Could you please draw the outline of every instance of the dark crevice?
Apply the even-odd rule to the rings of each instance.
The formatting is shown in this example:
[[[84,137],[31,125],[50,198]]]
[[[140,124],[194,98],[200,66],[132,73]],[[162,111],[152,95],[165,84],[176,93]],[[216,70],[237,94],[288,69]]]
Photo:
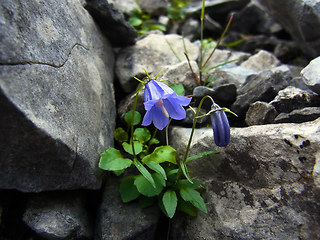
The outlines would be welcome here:
[[[4,63],[0,63],[0,65],[10,66],[23,65],[31,65],[35,64],[40,65],[44,65],[56,68],[60,68],[64,66],[69,59],[75,47],[79,46],[83,48],[88,51],[89,51],[89,48],[79,43],[75,43],[71,48],[71,49],[68,54],[65,60],[60,64],[49,63],[33,61],[26,61],[16,62]]]

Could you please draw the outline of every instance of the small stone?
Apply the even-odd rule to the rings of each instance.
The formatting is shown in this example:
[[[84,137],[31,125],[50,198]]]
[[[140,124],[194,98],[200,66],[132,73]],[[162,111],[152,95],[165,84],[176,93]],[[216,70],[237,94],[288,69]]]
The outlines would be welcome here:
[[[149,74],[150,76],[154,77],[162,70],[166,67],[177,64],[186,59],[184,53],[184,42],[188,52],[189,60],[194,61],[199,57],[199,50],[197,46],[193,44],[187,39],[182,40],[182,36],[174,34],[162,35],[164,34],[156,34],[152,32],[143,38],[137,41],[135,45],[133,46],[121,49],[117,57],[115,71],[118,77],[120,83],[124,91],[128,93],[133,91],[136,87],[138,83],[133,77],[136,76],[138,77],[145,76],[145,69]]]
[[[123,47],[134,44],[138,34],[134,27],[127,22],[123,14],[117,7],[123,8],[118,5],[109,4],[108,1],[102,0],[87,0],[85,7],[93,17],[99,26],[102,31],[110,41],[114,47]]]
[[[252,104],[251,104],[246,114],[246,118],[245,120],[248,126],[256,125],[260,125],[273,123],[274,120],[277,114],[278,114],[275,108],[270,104],[265,102],[258,101]]]
[[[292,78],[291,74],[288,72],[284,72],[280,71],[273,73],[270,71],[263,71],[256,75],[252,75],[248,77],[244,83],[238,90],[238,95],[236,100],[231,107],[231,110],[238,114],[240,118],[242,117],[244,118],[247,110],[249,109],[249,105],[257,101],[269,102],[273,100],[276,95],[277,95],[278,91],[288,86]]]
[[[260,50],[258,53],[252,56],[247,60],[241,64],[241,66],[250,70],[257,71],[257,72],[265,70],[269,70],[279,65],[280,63],[280,61],[272,54],[264,50]]]
[[[164,79],[168,79],[168,80],[164,82],[169,85],[170,84],[181,84],[184,86],[185,90],[185,94],[188,95],[192,94],[193,89],[197,86],[197,83],[194,77],[187,61],[183,61],[174,65],[169,65],[164,67],[162,72],[158,75],[158,80]],[[190,61],[190,64],[194,73],[198,76],[199,76],[199,69],[197,63],[194,61]]]
[[[308,91],[297,88],[292,86],[288,86],[288,87],[282,90],[280,90],[274,100],[273,100],[269,103],[274,106],[276,110],[280,113],[288,113],[294,110],[295,109],[300,109],[306,107],[319,106],[320,104],[320,99],[319,95],[313,92]]]
[[[294,110],[289,113],[281,113],[275,118],[274,122],[277,123],[301,123],[309,121],[312,121],[320,117],[320,107],[305,107],[307,108],[298,109]]]
[[[108,0],[109,5],[110,4],[113,4],[115,7],[117,9],[123,13],[129,15],[131,14],[134,9],[136,9],[140,10],[140,8],[136,1],[134,0],[120,0],[122,1],[116,0]],[[89,0],[88,0],[86,1],[91,1]]]
[[[320,94],[320,57],[317,57],[317,58],[313,60],[301,71],[301,75],[303,78],[305,82],[309,87],[310,89],[319,94]]]

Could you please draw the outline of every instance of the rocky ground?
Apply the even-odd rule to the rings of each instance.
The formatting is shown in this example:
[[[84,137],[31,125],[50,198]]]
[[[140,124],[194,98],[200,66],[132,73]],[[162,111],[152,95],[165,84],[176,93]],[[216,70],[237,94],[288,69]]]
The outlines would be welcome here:
[[[320,218],[320,167],[319,163],[320,153],[320,32],[320,2],[316,0],[309,1],[263,0],[206,0],[204,38],[218,39],[232,14],[233,18],[230,28],[207,65],[214,80],[205,86],[196,82],[190,67],[198,75],[201,0],[192,0],[185,10],[185,18],[172,19],[165,13],[169,3],[165,0],[141,0],[139,6],[134,0],[83,0],[28,1],[22,4],[18,1],[1,1],[0,42],[0,130],[0,239],[245,239],[318,239]],[[209,214],[200,213],[196,218],[179,213],[171,222],[155,207],[143,209],[136,203],[123,204],[118,193],[119,178],[102,172],[98,168],[99,154],[113,144],[112,132],[127,111],[131,109],[137,83],[133,77],[145,77],[145,68],[152,77],[162,70],[159,79],[168,78],[170,83],[183,84],[187,95],[193,95],[191,106],[195,108],[203,96],[209,95],[222,107],[226,107],[238,114],[237,118],[230,115],[231,141],[227,148],[217,148],[214,143],[209,119],[201,119],[195,132],[191,154],[216,149],[221,152],[214,156],[208,156],[191,164],[192,176],[206,182],[207,189],[203,194]],[[179,157],[185,150],[194,114],[187,108],[187,118],[182,121],[173,121],[169,138]],[[134,8],[142,9],[165,27],[165,32],[157,30],[141,35],[126,21]],[[144,115],[142,93],[139,98],[138,109]],[[213,49],[208,42],[205,59]],[[183,53],[187,50],[190,63]],[[204,106],[203,113],[211,107]]]

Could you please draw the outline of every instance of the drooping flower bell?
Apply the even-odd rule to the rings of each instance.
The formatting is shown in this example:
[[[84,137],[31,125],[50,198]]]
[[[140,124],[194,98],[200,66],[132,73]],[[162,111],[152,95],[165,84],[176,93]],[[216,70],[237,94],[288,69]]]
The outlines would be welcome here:
[[[189,105],[191,98],[186,97],[177,95],[172,89],[165,84],[155,80],[151,80],[146,84],[144,92],[144,102],[145,110],[147,111],[143,119],[142,125],[145,126],[150,125],[152,121],[156,128],[160,130],[166,127],[169,122],[169,117],[170,117],[176,120],[180,120],[186,118],[186,113],[183,107]]]
[[[224,147],[227,146],[230,141],[230,127],[228,119],[225,112],[222,110],[218,110],[211,113],[210,116],[212,124],[214,139],[216,145],[220,147]],[[217,106],[217,105],[213,107],[221,108]]]

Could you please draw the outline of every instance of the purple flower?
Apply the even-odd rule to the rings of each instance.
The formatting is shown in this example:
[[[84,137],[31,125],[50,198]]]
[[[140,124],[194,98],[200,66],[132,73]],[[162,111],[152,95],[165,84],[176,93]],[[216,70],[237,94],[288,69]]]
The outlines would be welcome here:
[[[144,94],[144,101],[145,110],[147,111],[143,119],[142,125],[145,126],[150,125],[152,121],[157,129],[161,130],[166,127],[169,122],[169,117],[178,120],[184,119],[186,116],[186,112],[182,106],[186,106],[190,104],[191,98],[186,97],[177,95],[172,89],[165,84],[154,80],[152,80],[146,84]]]
[[[212,125],[214,137],[215,144],[220,147],[222,147],[227,146],[230,140],[230,127],[228,119],[225,112],[222,110],[218,110],[210,114]]]

